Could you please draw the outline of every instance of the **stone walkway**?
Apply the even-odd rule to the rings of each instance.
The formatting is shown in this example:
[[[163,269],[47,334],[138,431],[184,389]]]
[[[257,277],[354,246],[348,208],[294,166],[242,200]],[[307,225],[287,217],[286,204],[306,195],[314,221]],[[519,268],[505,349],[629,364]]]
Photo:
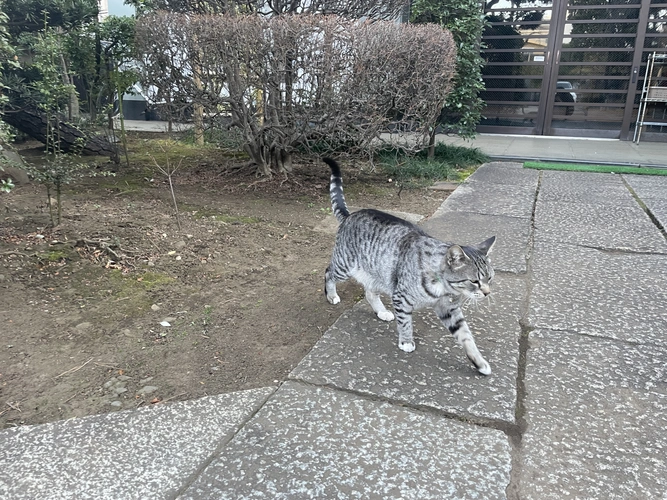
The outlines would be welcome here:
[[[281,385],[150,408],[0,431],[0,498],[81,498],[288,499],[316,498],[495,499],[649,499],[667,498],[667,203],[667,177],[639,176],[526,170],[516,163],[485,164],[448,198],[439,211],[421,225],[435,237],[467,244],[498,236],[492,256],[497,278],[490,303],[466,313],[479,347],[494,371],[490,377],[479,376],[430,311],[416,315],[417,350],[409,355],[397,349],[395,325],[378,321],[364,302],[343,314]]]

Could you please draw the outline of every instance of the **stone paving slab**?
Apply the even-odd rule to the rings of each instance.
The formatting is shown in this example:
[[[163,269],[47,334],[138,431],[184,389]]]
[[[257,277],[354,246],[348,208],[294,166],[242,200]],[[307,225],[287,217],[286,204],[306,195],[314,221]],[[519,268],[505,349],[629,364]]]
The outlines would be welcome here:
[[[539,171],[532,169],[523,169],[523,163],[517,162],[488,162],[476,170],[467,180],[467,182],[482,182],[486,184],[497,185],[519,186],[536,187],[539,176]]]
[[[416,349],[413,353],[405,353],[397,348],[398,339],[395,322],[383,322],[377,318],[365,301],[346,313],[329,329],[312,350],[291,373],[289,377],[320,385],[327,385],[411,404],[427,406],[463,416],[514,422],[517,371],[519,351],[518,346],[520,309],[525,299],[526,290],[523,279],[513,276],[498,276],[493,290],[491,303],[465,313],[479,349],[490,364],[493,372],[490,377],[481,376],[469,362],[460,348],[431,310],[425,310],[414,314]]]
[[[120,499],[171,498],[215,451],[220,444],[231,438],[243,422],[251,416],[276,388],[263,388],[208,397],[195,400],[39,425],[20,427],[0,432],[0,499]]]
[[[624,174],[623,177],[639,197],[643,199],[645,198],[664,197],[667,192],[667,176],[634,175]]]
[[[543,202],[538,200],[535,213],[535,239],[609,249],[630,250],[640,252],[667,252],[667,242],[661,233],[645,212],[636,202],[634,206],[608,205],[560,202]]]
[[[496,242],[491,254],[491,261],[495,270],[513,273],[525,273],[529,247],[530,229],[530,219],[500,216],[494,216],[452,211],[444,206],[425,222],[421,226],[426,232],[442,241],[468,245],[477,244],[492,236],[496,235]]]
[[[638,345],[553,331],[540,330],[530,333],[530,349],[527,351],[525,417],[528,427],[522,441],[523,468],[521,476],[521,498],[535,500],[575,498],[582,499],[663,499],[667,491],[667,389],[667,350],[663,347]]]
[[[536,186],[524,185],[505,185],[476,181],[463,183],[444,201],[444,206],[453,211],[490,215],[500,215],[510,217],[516,217],[531,218],[533,209]]]
[[[638,204],[624,183],[621,175],[596,173],[550,171],[543,171],[540,187],[539,201],[556,201],[572,203],[583,203],[587,205],[598,204],[604,205],[637,207]]]
[[[667,228],[667,177],[662,177],[639,175],[625,175],[625,179],[641,200],[651,212],[658,220],[663,228]]]
[[[559,330],[566,330],[589,335],[610,337],[631,342],[656,344],[667,346],[667,260],[667,255],[646,255],[609,252],[573,246],[551,244],[536,240],[533,267],[533,284],[530,301],[529,322],[532,327]]]
[[[667,230],[667,192],[665,198],[659,199],[652,198],[644,200],[642,200],[655,218],[657,219],[664,230]]]
[[[287,381],[204,471],[181,498],[192,499],[304,499],[309,498],[338,499],[398,498],[405,499],[481,498],[504,498],[510,475],[510,448],[507,437],[500,431],[463,423],[427,413],[362,398],[335,390]]]

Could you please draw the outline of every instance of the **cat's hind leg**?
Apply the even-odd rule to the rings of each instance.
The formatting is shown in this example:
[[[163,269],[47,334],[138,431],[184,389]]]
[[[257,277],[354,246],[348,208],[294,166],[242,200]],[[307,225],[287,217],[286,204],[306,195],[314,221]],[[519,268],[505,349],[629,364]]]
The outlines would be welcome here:
[[[491,375],[491,370],[490,365],[483,357],[479,351],[462,312],[459,307],[452,308],[444,299],[436,305],[435,309],[436,313],[446,328],[447,328],[464,350],[466,355],[469,360],[477,369],[482,375]]]
[[[340,298],[337,293],[336,287],[336,283],[345,281],[349,279],[353,276],[354,268],[344,263],[341,263],[334,257],[325,272],[325,295],[328,301],[332,304],[337,304],[340,302]]]
[[[325,272],[325,295],[329,303],[336,305],[340,302],[340,298],[337,293],[336,285],[336,281],[343,281],[341,280],[335,280],[334,274],[331,270],[332,266],[328,266]]]
[[[366,299],[378,317],[380,319],[384,321],[390,321],[394,320],[394,314],[387,310],[380,298],[380,294],[367,289],[365,291],[365,295]]]

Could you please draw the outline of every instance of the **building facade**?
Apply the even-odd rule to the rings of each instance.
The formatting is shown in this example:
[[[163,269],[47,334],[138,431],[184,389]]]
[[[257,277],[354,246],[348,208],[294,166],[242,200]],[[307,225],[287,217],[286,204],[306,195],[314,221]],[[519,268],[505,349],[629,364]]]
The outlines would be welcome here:
[[[487,0],[484,8],[489,24],[483,36],[483,52],[486,62],[483,72],[486,89],[482,96],[486,104],[484,118],[477,129],[481,132],[617,138],[632,141],[649,54],[667,52],[667,0]],[[667,141],[667,103],[655,103],[647,110],[652,123],[666,122],[664,126],[654,125],[645,127],[642,140]],[[667,85],[667,68],[663,84]]]

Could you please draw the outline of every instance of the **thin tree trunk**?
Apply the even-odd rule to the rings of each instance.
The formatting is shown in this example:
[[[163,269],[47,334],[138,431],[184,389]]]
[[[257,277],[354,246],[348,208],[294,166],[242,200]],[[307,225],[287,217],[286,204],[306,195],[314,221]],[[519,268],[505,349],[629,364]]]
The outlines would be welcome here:
[[[433,127],[430,133],[429,138],[429,145],[428,149],[427,158],[429,160],[433,160],[434,158],[435,144],[435,140],[437,128],[437,122]]]
[[[204,146],[204,133],[203,110],[203,106],[200,104],[194,104],[194,111],[193,115],[194,127],[194,141],[195,145]]]
[[[204,112],[203,105],[197,102],[193,104],[194,110],[193,116],[194,128],[194,141],[195,145],[204,146],[204,129],[203,116]],[[193,81],[198,94],[200,94],[203,88],[200,75],[201,69],[197,60],[192,62],[193,76]]]
[[[122,92],[119,86],[118,91],[119,98],[119,115],[121,134],[121,140],[123,148],[127,166],[129,169],[130,165],[127,144],[127,137],[124,125],[123,103],[122,96]]]
[[[47,195],[47,203],[48,205],[51,224],[53,226],[55,226],[53,214],[53,210],[51,200],[51,191],[50,187],[47,183],[46,185]]]
[[[79,116],[79,105],[78,96],[73,84],[72,78],[69,72],[67,64],[62,51],[60,54],[60,62],[62,69],[62,75],[63,83],[67,85],[71,85],[71,88],[68,99],[68,120],[72,121]],[[62,28],[58,28],[58,33],[62,35],[63,31]]]
[[[62,185],[59,181],[55,187],[56,187],[56,191],[57,213],[57,225],[61,225],[61,216],[62,212],[61,207],[61,191]]]

